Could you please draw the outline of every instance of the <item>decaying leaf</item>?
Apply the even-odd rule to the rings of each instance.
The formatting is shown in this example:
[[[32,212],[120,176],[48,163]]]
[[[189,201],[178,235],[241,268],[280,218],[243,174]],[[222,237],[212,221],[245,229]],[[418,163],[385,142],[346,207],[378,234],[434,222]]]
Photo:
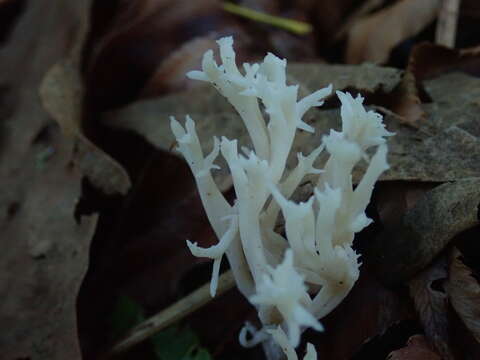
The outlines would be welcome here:
[[[106,120],[109,125],[132,130],[144,136],[153,144],[162,149],[169,151],[174,143],[174,138],[171,132],[168,117],[173,115],[182,121],[188,113],[196,121],[198,134],[202,140],[202,147],[205,153],[211,150],[214,135],[240,139],[238,144],[249,146],[249,138],[243,125],[234,109],[210,86],[202,85],[188,91],[161,98],[138,102],[132,105],[106,115]],[[291,64],[289,68],[289,75],[292,83],[301,83],[300,94],[306,94],[332,83],[335,90],[342,90],[353,87],[366,93],[389,92],[399,83],[401,74],[398,70],[367,65],[359,67],[349,66],[339,66],[320,64]],[[292,154],[300,151],[307,153],[317,147],[322,136],[333,127],[338,127],[340,118],[337,110],[319,111],[315,110],[307,114],[306,121],[316,128],[316,135],[306,134],[298,134]],[[226,167],[220,157],[218,161],[222,169],[214,172],[214,176],[221,189],[226,190],[231,186],[231,181]],[[292,156],[287,165],[290,169],[296,165],[296,156]],[[360,172],[353,176],[358,179]]]
[[[442,46],[426,42],[417,45],[413,48],[409,58],[408,68],[419,82],[426,79],[431,79],[447,72],[458,71],[470,72],[478,75],[478,71],[480,62],[480,47],[478,46],[472,48],[458,49],[452,49]]]
[[[390,170],[382,175],[382,180],[410,180],[428,182],[442,182],[476,176],[480,173],[480,129],[477,124],[478,100],[480,96],[480,80],[461,74],[450,74],[425,82],[425,88],[433,99],[432,103],[421,105],[427,116],[420,129],[403,125],[396,116],[387,115],[385,119],[388,130],[397,134],[389,140],[389,158]],[[106,115],[107,123],[113,126],[132,130],[144,136],[153,144],[162,149],[169,151],[175,142],[169,127],[168,116],[173,115],[182,121],[186,114],[190,114],[196,122],[204,153],[210,152],[214,135],[239,139],[240,144],[248,145],[246,132],[233,108],[212,88],[201,86],[189,91],[161,98],[138,102]],[[365,94],[368,102],[368,94],[392,93],[400,81],[401,73],[395,70],[371,65],[356,66],[336,66],[321,64],[293,64],[288,68],[293,81],[301,83],[300,93],[304,94],[333,83],[334,89],[357,89]],[[332,128],[338,129],[340,125],[339,111],[328,106],[308,112],[304,120],[315,128],[315,134],[298,133],[294,145],[294,152],[310,153],[320,142],[322,136]],[[222,169],[213,173],[216,180],[224,190],[230,187],[230,180],[220,157],[218,162]],[[361,164],[352,175],[357,182],[365,169],[365,164]],[[296,156],[289,158],[288,168],[296,165]]]
[[[127,1],[123,0],[117,2],[117,7],[110,13],[102,15],[101,11],[97,12],[99,18],[95,18],[94,25],[95,40],[91,45],[87,65],[86,78],[89,85],[91,100],[94,106],[104,109],[119,105],[137,98],[150,78],[161,65],[164,59],[169,58],[181,44],[185,43],[194,38],[206,36],[211,32],[217,32],[226,27],[221,9],[218,2],[214,0],[196,1],[152,0]],[[106,6],[102,2],[95,6],[101,7]],[[110,4],[110,9],[115,7]]]
[[[386,228],[394,228],[399,225],[405,212],[412,208],[421,197],[428,191],[438,185],[437,183],[423,182],[393,181],[386,181],[376,185],[375,190],[375,205],[382,225]]]
[[[131,186],[129,177],[125,170],[115,160],[98,148],[84,136],[81,130],[83,88],[79,70],[78,62],[80,54],[73,52],[70,57],[54,65],[47,73],[40,87],[40,94],[44,105],[63,130],[64,134],[75,139],[75,155],[73,159],[82,172],[91,181],[93,185],[101,189],[104,193],[109,195],[118,193],[125,194]]]
[[[365,350],[369,343],[385,335],[401,323],[407,323],[414,319],[414,312],[409,303],[402,300],[402,294],[395,289],[387,288],[375,278],[367,267],[362,266],[360,278],[346,299],[330,314],[321,321],[326,330],[322,333],[308,331],[305,335],[307,341],[315,344],[319,359],[358,359],[369,358],[358,356]]]
[[[301,0],[296,2],[295,3],[297,8],[302,10],[310,18],[311,18],[316,32],[315,36],[317,41],[323,45],[330,44],[335,40],[334,35],[344,23],[346,17],[355,7],[355,0],[324,0],[320,2],[315,0]]]
[[[461,255],[458,249],[454,248],[451,258],[449,276],[446,285],[446,289],[449,300],[456,312],[478,342],[480,342],[480,285],[477,280],[472,275],[471,269],[463,263]]]
[[[399,115],[403,124],[418,128],[421,124],[422,120],[425,120],[426,114],[421,102],[418,92],[416,80],[411,71],[407,69],[398,88],[396,90],[395,95],[396,98],[391,107],[391,109],[395,114]]]
[[[352,64],[360,63],[366,61],[377,63],[384,63],[388,58],[391,50],[398,44],[404,40],[418,33],[436,18],[439,9],[441,4],[441,0],[426,0],[422,1],[412,0],[400,0],[390,6],[360,20],[350,29],[346,52],[346,62]]]
[[[410,294],[412,298],[427,339],[436,349],[442,356],[443,360],[454,359],[450,346],[448,319],[448,303],[447,296],[441,284],[447,279],[447,261],[445,256],[440,256],[435,262],[419,273],[412,279],[408,283]]]
[[[47,7],[41,2],[26,2],[24,10],[1,51],[0,58],[0,68],[6,70],[0,73],[2,140],[0,151],[0,180],[2,191],[0,192],[2,253],[0,257],[0,321],[3,329],[0,333],[1,357],[5,359],[81,359],[76,332],[76,296],[88,264],[89,245],[96,225],[96,214],[75,219],[75,209],[81,194],[81,184],[82,174],[72,162],[73,140],[62,135],[59,128],[42,106],[38,94],[41,79],[52,64],[69,55],[88,30],[88,17],[91,1],[84,0],[71,2],[51,1]]]
[[[427,342],[424,336],[420,335],[413,335],[408,341],[405,347],[398,350],[392,352],[387,358],[387,360],[440,360],[442,359],[439,355],[432,351]]]
[[[213,35],[209,35],[201,38],[196,38],[187,42],[163,60],[142,90],[142,97],[152,97],[156,95],[160,95],[180,89],[186,85],[187,81],[185,74],[192,69],[199,68],[204,53],[209,49],[215,47],[215,40]]]
[[[404,215],[401,224],[395,229],[388,229],[372,243],[377,255],[370,259],[376,266],[378,276],[387,282],[392,283],[408,279],[431,262],[457,234],[479,224],[478,213],[478,207],[480,203],[480,178],[469,178],[441,185],[428,192],[417,202],[415,206]]]
[[[288,75],[292,84],[298,83],[306,94],[332,84],[334,90],[344,90],[352,89],[364,94],[383,93],[390,93],[398,84],[402,76],[402,72],[393,68],[383,67],[379,67],[372,64],[365,64],[358,66],[344,65],[310,64],[294,63],[288,65]]]

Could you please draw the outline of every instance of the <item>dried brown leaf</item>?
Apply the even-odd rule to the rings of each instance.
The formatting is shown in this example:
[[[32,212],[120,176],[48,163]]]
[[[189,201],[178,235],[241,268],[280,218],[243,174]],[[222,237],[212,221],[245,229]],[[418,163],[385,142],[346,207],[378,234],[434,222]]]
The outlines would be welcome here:
[[[395,132],[396,136],[389,138],[389,158],[390,170],[382,175],[382,180],[395,180],[433,182],[442,182],[476,176],[480,173],[480,128],[477,121],[480,80],[463,74],[448,74],[437,79],[426,81],[425,88],[432,98],[432,103],[422,105],[427,119],[420,129],[404,126],[395,116],[385,115],[385,122],[389,131]],[[181,122],[187,113],[196,121],[204,152],[209,152],[212,145],[212,136],[217,135],[238,138],[243,145],[249,145],[248,136],[238,116],[226,100],[209,87],[202,87],[162,98],[138,102],[117,111],[107,114],[106,118],[111,126],[130,129],[142,135],[159,148],[169,151],[174,141],[169,126],[168,117],[174,114]],[[300,83],[301,97],[332,82],[335,89],[359,90],[367,96],[366,102],[375,101],[376,94],[391,94],[400,81],[401,73],[396,70],[369,65],[357,66],[336,66],[321,64],[292,64],[289,69],[291,83]],[[325,106],[307,113],[305,120],[315,128],[315,135],[298,133],[294,145],[294,152],[310,153],[321,141],[321,137],[332,128],[337,129],[341,126],[339,110],[334,108],[335,103],[332,96]],[[213,173],[216,179],[225,189],[229,187],[228,171],[223,168]],[[353,172],[354,181],[358,180],[365,169],[365,164],[360,164]],[[294,155],[288,162],[289,168],[297,164]]]
[[[394,95],[396,99],[391,106],[391,110],[401,118],[401,123],[416,128],[418,128],[426,118],[426,114],[419,96],[416,80],[412,73],[408,69],[405,73],[399,86],[396,90]]]
[[[410,337],[405,347],[398,350],[392,352],[387,358],[387,360],[440,360],[442,359],[439,355],[432,351],[427,342],[424,336],[420,335],[415,335]]]
[[[375,203],[378,214],[382,224],[387,229],[394,229],[401,223],[402,218],[406,211],[410,210],[425,193],[435,187],[438,183],[405,181],[386,181],[377,185],[375,189]]]
[[[161,71],[162,62],[170,57],[180,45],[195,38],[205,36],[213,31],[221,32],[226,26],[223,14],[217,0],[195,1],[149,0],[139,1],[120,1],[118,10],[111,20],[112,14],[108,13],[105,17],[96,19],[97,27],[93,35],[92,48],[87,57],[87,80],[90,86],[93,105],[101,109],[111,108],[132,100],[139,95],[155,71]],[[169,89],[163,85],[158,91],[152,91],[151,87],[146,93],[158,93],[160,89]],[[177,75],[165,83],[170,83],[176,80]],[[168,59],[165,65],[169,66]]]
[[[109,195],[117,193],[125,194],[131,186],[129,177],[125,170],[115,160],[98,148],[85,137],[81,130],[83,88],[76,58],[72,57],[53,66],[45,76],[40,87],[40,94],[43,104],[60,126],[65,134],[75,139],[76,143],[74,160],[76,164],[92,183],[96,187],[100,188],[103,192]]]
[[[334,35],[345,21],[347,14],[351,12],[357,2],[353,0],[324,0],[320,2],[315,0],[302,0],[295,2],[295,3],[298,8],[303,10],[308,17],[312,19],[313,24],[315,28],[316,39],[321,46],[329,45],[335,40]]]
[[[126,108],[106,114],[106,118],[109,125],[121,128],[130,129],[144,136],[153,144],[161,149],[169,150],[174,142],[174,138],[171,132],[168,119],[172,115],[176,116],[180,121],[184,121],[184,117],[188,114],[196,121],[198,134],[202,141],[202,147],[205,152],[210,151],[213,141],[213,135],[239,139],[239,145],[250,145],[249,138],[245,129],[237,114],[227,101],[210,86],[203,85],[191,90],[157,99],[138,102]],[[400,79],[400,72],[394,69],[377,67],[368,65],[358,67],[348,66],[339,66],[320,64],[290,64],[289,69],[289,78],[292,83],[301,83],[300,94],[304,95],[332,83],[335,89],[342,90],[346,88],[354,87],[367,92],[387,92],[392,90],[398,83]],[[292,153],[299,151],[307,153],[317,147],[321,140],[321,136],[332,127],[337,127],[339,118],[337,113],[327,113],[328,120],[318,116],[319,112],[311,112],[306,122],[315,122],[310,125],[317,127],[316,136],[302,134],[297,137]],[[218,162],[222,169],[213,173],[218,184],[224,190],[228,189],[231,184],[227,166],[223,166],[223,161],[220,157]],[[292,156],[287,166],[292,169],[296,163],[296,156]],[[360,172],[353,175],[357,181]]]
[[[39,101],[38,90],[42,78],[51,65],[70,55],[76,47],[81,47],[84,36],[88,29],[88,17],[91,1],[72,2],[52,1],[47,8],[40,2],[26,2],[25,8],[5,45],[1,48],[0,67],[8,70],[0,73],[2,113],[2,145],[0,149],[0,182],[3,190],[0,195],[0,206],[2,210],[0,225],[3,251],[0,257],[0,296],[2,300],[0,307],[0,321],[5,331],[0,332],[1,357],[7,359],[81,359],[76,332],[76,296],[88,264],[89,245],[96,225],[96,215],[75,219],[76,206],[81,194],[81,173],[71,160],[74,146],[72,139],[62,136],[58,125],[54,123]]]
[[[413,48],[409,58],[409,62],[407,68],[414,75],[415,79],[419,82],[426,79],[432,79],[447,72],[458,71],[462,71],[474,74],[480,74],[480,46],[462,49],[450,49],[446,47],[425,42],[417,45]]]
[[[384,63],[388,58],[391,50],[398,44],[404,40],[418,33],[436,18],[441,2],[440,0],[427,0],[423,1],[411,0],[400,0],[394,4],[358,21],[350,30],[348,40],[346,52],[346,62],[352,64],[360,63],[366,61],[377,63]]]
[[[378,276],[388,283],[401,281],[409,278],[429,264],[436,255],[440,253],[453,238],[461,232],[479,224],[478,213],[478,207],[480,203],[480,178],[469,178],[441,185],[426,193],[424,197],[418,201],[416,205],[404,215],[401,225],[397,228],[386,231],[373,242],[374,253],[382,255],[371,258],[371,262],[375,264]]]
[[[200,38],[196,38],[187,42],[180,47],[165,58],[158,67],[145,86],[142,91],[142,97],[153,97],[181,89],[186,87],[188,80],[185,75],[188,71],[199,68],[204,54],[207,50],[216,47],[214,36],[211,35]]]
[[[450,264],[450,271],[446,287],[448,297],[453,307],[464,323],[478,342],[480,342],[480,285],[477,280],[472,275],[471,269],[463,263],[461,253],[455,248],[452,253],[452,258]]]
[[[308,331],[305,335],[305,340],[314,344],[317,350],[319,359],[350,359],[355,354],[362,350],[363,346],[375,337],[384,335],[390,328],[404,321],[408,322],[414,318],[414,312],[409,303],[404,301],[401,292],[386,287],[375,278],[367,267],[362,267],[359,279],[345,300],[329,315],[321,320],[326,332],[321,333]]]
[[[448,277],[447,270],[447,261],[444,255],[439,258],[409,281],[409,285],[410,295],[413,299],[420,321],[425,332],[426,338],[436,349],[442,356],[442,360],[455,359],[450,348],[451,346],[449,336],[448,309],[448,302],[447,295],[441,285]]]

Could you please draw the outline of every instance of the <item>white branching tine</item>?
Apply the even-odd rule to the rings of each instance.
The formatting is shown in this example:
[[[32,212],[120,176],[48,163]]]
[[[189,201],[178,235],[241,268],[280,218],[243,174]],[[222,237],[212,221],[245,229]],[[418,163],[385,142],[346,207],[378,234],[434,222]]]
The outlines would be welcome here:
[[[325,98],[332,93],[332,85],[298,100],[298,86],[286,84],[286,60],[269,53],[260,64],[243,64],[241,72],[236,64],[232,37],[219,39],[221,65],[216,63],[211,49],[205,53],[202,62],[202,71],[192,71],[187,74],[190,78],[211,83],[235,108],[245,125],[252,141],[253,149],[242,148],[243,153],[239,155],[236,140],[214,138],[213,148],[207,156],[203,155],[193,120],[187,117],[185,128],[171,117],[171,128],[177,140],[179,151],[183,154],[193,173],[209,220],[219,240],[217,244],[208,248],[200,248],[196,243],[186,242],[193,255],[213,259],[211,294],[215,294],[222,257],[226,254],[239,289],[256,307],[263,327],[258,331],[247,324],[240,333],[240,341],[245,346],[252,346],[262,341],[266,353],[277,359],[281,353],[274,343],[281,347],[289,360],[298,360],[294,348],[299,344],[301,333],[307,326],[319,331],[323,328],[318,320],[327,315],[347,296],[359,276],[358,256],[351,247],[355,234],[371,222],[365,213],[375,183],[388,166],[386,160],[386,137],[393,135],[385,129],[381,115],[365,109],[361,95],[354,98],[348,93],[336,92],[341,104],[342,131],[331,131],[308,157],[298,153],[298,164],[290,173],[286,173],[286,167],[297,129],[313,132],[314,128],[301,119],[310,108],[322,105]],[[236,195],[235,206],[230,206],[212,179],[211,171],[219,167],[214,163],[219,153],[225,158],[231,174]],[[304,204],[289,200],[307,174],[320,175],[313,194]],[[366,172],[354,192],[351,173],[360,160],[369,162]],[[314,162],[325,147],[329,157],[323,170],[314,168]],[[285,223],[285,237],[276,231],[276,222],[281,210]],[[304,360],[316,360],[315,348],[309,343]],[[366,150],[377,146],[376,154],[370,160]],[[263,116],[260,105],[265,109],[267,120]]]
[[[242,346],[249,348],[253,347],[264,341],[268,339],[269,335],[265,330],[261,329],[262,330],[257,330],[250,322],[246,322],[244,326],[241,330],[239,334],[239,341]],[[251,339],[246,339],[248,335]]]
[[[317,358],[317,353],[313,344],[309,343],[307,343],[307,351],[303,360],[316,360]]]
[[[385,143],[385,137],[395,135],[387,131],[382,121],[382,116],[374,111],[366,111],[362,104],[364,99],[360,94],[354,99],[351,94],[338,91],[336,93],[342,104],[341,108],[342,128],[342,132],[347,140],[357,143],[363,151],[372,146],[376,146]]]
[[[315,247],[318,254],[320,266],[324,267],[328,260],[334,258],[333,239],[335,232],[335,223],[337,212],[341,205],[342,195],[340,189],[332,189],[327,185],[323,191],[316,189],[314,191],[318,204],[319,208],[316,221],[316,242]]]
[[[236,140],[231,141],[223,137],[221,144],[221,151],[230,169],[237,197],[237,205],[239,217],[240,231],[242,246],[248,264],[252,273],[253,279],[257,282],[264,272],[267,265],[261,237],[261,233],[259,224],[260,220],[260,208],[259,204],[266,195],[265,191],[257,193],[259,182],[259,173],[255,171],[255,158],[251,158],[250,161],[246,161],[238,155]],[[257,167],[267,169],[265,163],[257,159]],[[266,184],[262,186],[266,188]]]
[[[314,298],[311,308],[312,312],[315,316],[315,317],[320,319],[326,316],[332,311],[343,301],[350,291],[356,281],[358,277],[345,283],[339,284],[327,283]]]
[[[297,103],[296,107],[297,119],[301,119],[310,108],[320,106],[324,103],[323,99],[330,95],[332,91],[332,85],[329,85],[328,87],[318,90],[311,94],[304,97]]]
[[[275,268],[267,268],[268,273],[263,274],[261,281],[257,283],[257,293],[249,299],[253,304],[275,306],[283,317],[288,329],[288,339],[294,348],[298,345],[300,338],[300,327],[303,326],[311,327],[319,331],[323,329],[320,323],[311,314],[306,308],[305,301],[310,302],[303,279],[296,271],[293,266],[293,253],[290,249],[285,252],[285,257],[282,263]]]
[[[380,145],[374,156],[372,158],[366,172],[354,192],[352,202],[352,214],[359,214],[364,212],[369,202],[375,183],[383,172],[389,168],[386,160],[387,150],[386,145]]]
[[[361,159],[361,151],[358,145],[345,139],[341,133],[338,133],[332,130],[329,136],[323,138],[327,150],[330,154],[330,157],[324,169],[324,173],[321,178],[324,186],[327,183],[331,185],[342,189],[342,191],[351,191],[352,188],[351,175],[354,165]]]
[[[300,153],[297,154],[298,162],[297,166],[294,168],[283,182],[279,184],[278,188],[280,192],[285,198],[289,199],[297,188],[298,188],[305,176],[309,174],[317,175],[323,172],[322,171],[313,167],[313,164],[323,150],[323,144],[313,150],[306,158]],[[268,228],[273,228],[276,222],[280,208],[280,207],[276,201],[271,201],[263,215],[264,226]]]
[[[203,159],[203,155],[193,121],[190,117],[187,117],[186,126],[185,130],[174,117],[170,117],[172,131],[176,137],[178,144],[178,148],[187,161],[194,176],[208,218],[218,238],[221,238],[229,225],[220,219],[233,213],[233,209],[226,200],[220,191],[212,178],[210,170],[212,167],[215,155],[218,151],[218,141],[214,142],[214,148],[207,162]]]
[[[193,122],[188,127],[190,134],[172,117],[171,122],[172,131],[176,137],[179,144],[179,149],[187,161],[195,178],[200,195],[203,204],[209,220],[218,238],[221,239],[228,229],[228,223],[222,220],[227,216],[234,213],[233,207],[230,206],[214,182],[209,169],[205,169],[203,163],[203,155],[198,140]],[[254,290],[253,280],[249,271],[240,242],[238,233],[231,242],[231,249],[227,249],[226,253],[233,273],[239,289],[248,297]],[[213,163],[216,150],[217,142],[215,142],[213,151],[207,163]],[[216,268],[219,265],[217,260]]]
[[[219,40],[218,42],[223,63],[221,66],[217,65],[213,57],[213,52],[209,50],[204,55],[202,63],[203,74],[197,71],[187,73],[190,78],[196,79],[205,80],[213,84],[218,91],[229,100],[241,117],[252,140],[256,152],[262,159],[269,159],[269,140],[267,133],[266,125],[258,105],[258,101],[256,97],[239,95],[249,89],[249,85],[248,78],[242,76],[235,63],[235,54],[233,50],[233,40],[230,36]],[[255,66],[252,66],[252,72],[247,76],[252,77],[257,70]]]
[[[280,326],[275,329],[273,329],[267,330],[281,348],[284,353],[287,357],[287,360],[298,360],[298,357],[292,345],[291,345],[287,336]]]
[[[282,194],[273,185],[271,190],[275,200],[280,206],[284,215],[286,223],[285,226],[286,233],[290,246],[294,252],[296,260],[305,259],[309,258],[309,250],[315,251],[314,246],[314,233],[315,221],[312,207],[313,201],[313,197],[310,198],[308,202],[297,204],[284,198]]]
[[[294,349],[290,343],[285,333],[280,327],[276,327],[278,328],[266,330],[273,338],[281,348],[284,353],[287,357],[287,360],[298,360],[298,357]],[[316,351],[314,347],[311,343],[307,343],[307,351],[303,359],[304,360],[317,360],[317,355]]]
[[[230,220],[230,224],[228,229],[217,244],[212,246],[208,248],[202,248],[198,246],[196,242],[194,244],[187,239],[187,244],[190,250],[194,256],[201,257],[207,257],[213,259],[221,257],[225,252],[227,250],[238,231],[238,215],[232,215],[228,217]]]

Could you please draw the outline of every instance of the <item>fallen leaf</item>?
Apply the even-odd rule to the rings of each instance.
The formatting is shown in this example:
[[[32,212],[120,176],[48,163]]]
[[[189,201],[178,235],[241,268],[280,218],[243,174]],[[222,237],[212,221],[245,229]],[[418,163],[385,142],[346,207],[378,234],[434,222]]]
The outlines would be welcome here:
[[[420,129],[400,123],[395,116],[386,115],[384,120],[388,130],[397,134],[389,139],[389,158],[390,170],[382,175],[381,180],[393,180],[435,182],[442,182],[477,176],[480,172],[480,129],[477,124],[478,102],[480,95],[480,80],[467,75],[454,73],[426,81],[424,85],[433,102],[421,105],[427,117]],[[183,122],[185,114],[190,114],[197,124],[197,129],[205,154],[211,150],[213,135],[237,138],[242,145],[249,145],[249,139],[241,122],[231,106],[210,86],[201,86],[195,89],[161,98],[138,102],[105,115],[105,120],[110,126],[133,130],[161,149],[170,151],[175,139],[170,130],[168,118],[173,115]],[[300,82],[300,97],[333,82],[334,89],[362,92],[366,97],[366,103],[381,104],[382,98],[389,97],[400,82],[401,73],[397,70],[370,65],[356,66],[336,66],[321,64],[293,64],[289,69],[291,83]],[[305,121],[315,128],[315,134],[297,133],[292,153],[300,151],[307,154],[319,144],[322,136],[332,128],[337,129],[341,126],[338,104],[332,95],[324,106],[307,113]],[[232,185],[220,156],[218,162],[222,169],[213,172],[215,179],[224,191]],[[358,182],[365,169],[365,164],[360,164],[353,172],[353,180]],[[296,164],[296,157],[292,155],[286,167],[291,168]]]
[[[76,312],[76,297],[83,277],[87,269],[90,242],[96,226],[97,215],[83,216],[75,220],[76,205],[81,195],[81,182],[83,175],[72,162],[74,144],[71,138],[63,136],[58,126],[42,106],[38,92],[41,80],[51,65],[70,55],[72,50],[80,45],[88,29],[88,19],[91,2],[85,0],[76,2],[52,1],[47,8],[40,2],[27,2],[6,42],[1,48],[0,67],[8,70],[0,73],[2,115],[2,145],[0,149],[0,182],[3,190],[0,194],[0,206],[2,210],[0,225],[3,251],[0,257],[0,295],[2,302],[0,309],[0,320],[6,331],[0,332],[1,357],[7,359],[69,359],[76,360],[81,358],[77,335]]]
[[[100,17],[93,19],[93,40],[87,58],[86,80],[92,105],[97,109],[103,110],[124,104],[136,98],[165,59],[169,58],[177,49],[181,45],[195,38],[206,36],[210,33],[220,31],[230,25],[226,21],[217,1],[209,0],[200,2],[165,0],[153,0],[127,1],[123,0],[119,2],[116,12],[108,12],[102,16],[102,12],[93,12]],[[175,81],[176,75],[169,82]],[[152,93],[151,89],[145,92]]]
[[[355,358],[365,350],[365,346],[371,341],[389,332],[391,328],[403,322],[408,322],[414,319],[414,312],[409,303],[403,300],[401,292],[396,289],[387,288],[373,276],[367,264],[361,267],[360,277],[350,293],[341,304],[322,320],[325,331],[321,333],[313,331],[307,331],[302,337],[304,341],[314,343],[319,359],[348,359]],[[385,357],[391,349],[390,347],[383,355]],[[358,356],[360,359],[369,357]]]
[[[480,342],[480,285],[477,280],[472,275],[471,269],[463,263],[461,253],[455,248],[452,252],[452,256],[450,264],[450,270],[448,280],[446,284],[446,290],[450,301],[453,307],[464,323],[478,342]]]
[[[401,123],[407,125],[417,128],[421,126],[426,119],[426,113],[422,105],[417,87],[417,82],[413,74],[407,69],[398,88],[396,90],[393,96],[396,98],[391,106],[391,110],[401,118]]]
[[[387,229],[391,228],[394,229],[401,223],[402,218],[406,211],[410,210],[425,193],[438,185],[438,183],[405,181],[385,181],[376,185],[375,190],[375,196],[373,201],[375,205],[378,215],[383,227]]]
[[[153,97],[168,93],[173,92],[186,87],[188,80],[185,74],[189,71],[200,67],[203,55],[207,50],[216,46],[215,39],[213,35],[197,38],[188,41],[179,48],[166,57],[157,68],[155,72],[150,78],[142,91],[141,97]]]
[[[426,0],[422,1],[412,0],[400,0],[392,5],[361,19],[350,28],[346,50],[346,62],[350,64],[355,64],[367,61],[377,63],[383,63],[387,61],[391,51],[397,44],[408,38],[417,34],[435,19],[441,4],[441,0]]]
[[[105,115],[106,122],[111,126],[125,129],[131,129],[145,137],[158,148],[169,151],[174,141],[170,128],[168,118],[172,115],[176,116],[180,121],[184,121],[184,117],[188,114],[196,121],[198,134],[202,141],[202,147],[205,153],[211,149],[214,135],[218,136],[222,135],[231,138],[238,138],[240,145],[248,146],[250,141],[246,131],[236,112],[223,97],[217,93],[215,89],[210,86],[202,85],[188,91],[156,99],[137,102],[125,108],[109,113]],[[301,96],[308,94],[320,88],[332,83],[335,89],[341,90],[352,88],[360,89],[367,93],[382,92],[389,92],[397,85],[400,79],[400,72],[394,69],[377,67],[369,65],[359,67],[347,66],[336,66],[320,64],[290,64],[289,69],[289,76],[290,82],[301,84],[300,89]],[[317,128],[315,136],[302,134],[297,136],[292,153],[299,151],[307,153],[319,145],[321,136],[332,127],[337,127],[340,119],[338,112],[326,111],[319,112],[315,110],[308,114],[306,121]],[[232,184],[222,157],[217,160],[222,169],[214,172],[214,177],[222,190],[227,190]],[[293,168],[296,163],[296,156],[291,156],[287,168]],[[361,170],[353,176],[358,179]]]
[[[387,358],[387,360],[441,360],[442,358],[437,354],[431,350],[424,336],[420,335],[413,335],[408,341],[405,348],[400,349],[392,352]]]
[[[437,77],[448,72],[460,71],[476,75],[480,75],[480,46],[470,48],[460,49],[452,49],[442,46],[426,42],[415,45],[410,55],[407,67],[409,71],[413,74],[417,82]]]
[[[411,210],[407,211],[403,217],[402,222],[398,227],[385,231],[371,243],[375,254],[380,254],[369,259],[375,267],[377,276],[388,283],[396,283],[410,278],[430,263],[450,242],[456,235],[479,224],[478,213],[478,204],[480,204],[480,178],[469,178],[441,185],[426,193]]]
[[[295,3],[298,8],[303,11],[313,24],[315,29],[315,37],[318,44],[323,47],[331,44],[335,40],[334,35],[345,21],[345,17],[352,11],[356,4],[355,0],[324,0],[320,2],[313,0],[300,0]]]
[[[75,139],[75,155],[73,160],[93,185],[100,189],[107,195],[112,195],[117,193],[125,194],[131,186],[129,176],[120,164],[93,144],[81,131],[83,88],[83,81],[80,76],[78,60],[81,54],[74,54],[77,50],[67,59],[56,64],[46,74],[40,86],[40,94],[43,104],[60,126],[65,135]]]
[[[448,308],[448,300],[443,285],[448,276],[447,269],[447,261],[445,256],[439,256],[435,261],[426,268],[420,272],[412,279],[408,283],[410,295],[413,300],[427,340],[431,343],[442,356],[443,360],[454,359],[454,356],[451,350],[451,345],[449,333]]]

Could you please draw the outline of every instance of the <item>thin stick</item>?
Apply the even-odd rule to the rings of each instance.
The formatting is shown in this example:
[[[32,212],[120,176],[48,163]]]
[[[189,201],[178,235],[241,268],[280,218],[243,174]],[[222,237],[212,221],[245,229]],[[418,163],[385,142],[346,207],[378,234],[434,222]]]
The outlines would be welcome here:
[[[438,17],[435,40],[436,43],[450,48],[453,48],[455,44],[456,32],[459,9],[460,4],[460,0],[443,0],[443,1]]]
[[[211,301],[210,290],[210,284],[208,283],[157,314],[146,320],[131,330],[129,334],[113,346],[109,353],[112,356],[123,352],[144,341],[156,333],[182,319]],[[217,292],[217,296],[221,295],[231,289],[235,286],[235,280],[230,270],[219,276]]]

